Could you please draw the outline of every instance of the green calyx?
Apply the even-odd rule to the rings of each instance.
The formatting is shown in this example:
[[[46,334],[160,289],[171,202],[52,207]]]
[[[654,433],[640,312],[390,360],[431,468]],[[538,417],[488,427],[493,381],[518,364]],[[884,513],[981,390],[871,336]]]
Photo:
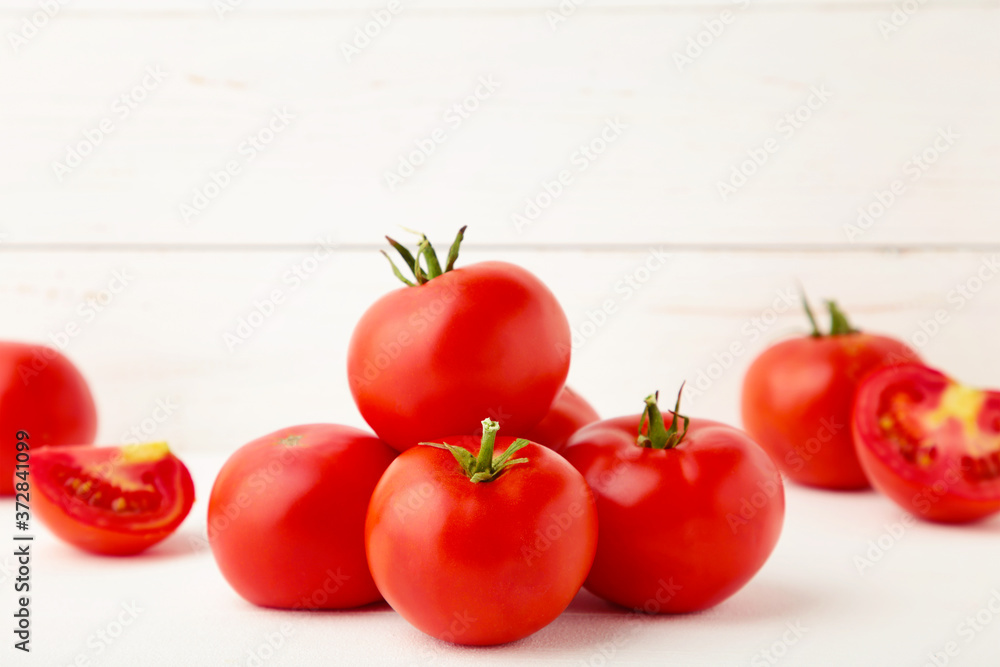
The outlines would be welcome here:
[[[512,455],[530,443],[525,439],[517,439],[507,448],[505,452],[494,457],[494,449],[496,434],[500,427],[499,423],[488,418],[483,421],[483,434],[479,453],[476,458],[466,449],[444,443],[423,442],[418,444],[427,445],[448,450],[455,458],[471,481],[476,483],[493,481],[510,466],[519,463],[528,462],[527,458],[511,459]]]
[[[458,256],[461,243],[464,238],[464,233],[467,227],[462,226],[449,250],[444,270],[442,270],[437,254],[426,235],[410,230],[405,230],[420,236],[416,255],[412,254],[406,247],[390,237],[386,236],[387,240],[399,254],[413,275],[416,282],[412,281],[403,275],[387,252],[381,251],[390,262],[394,275],[404,283],[409,286],[421,285],[453,269]]]
[[[825,301],[830,314],[831,322],[831,328],[829,334],[823,334],[820,330],[809,302],[804,292],[802,294],[802,303],[805,311],[810,323],[812,331],[810,335],[814,338],[821,338],[825,335],[834,336],[859,333],[859,330],[853,327],[850,323],[845,314],[834,301],[830,300]]]
[[[658,405],[658,392],[645,398],[645,407],[640,420],[637,441],[637,446],[655,449],[672,449],[678,446],[684,439],[688,431],[690,419],[678,413],[684,384],[682,384],[677,396],[672,422],[669,428],[665,428],[663,417]],[[683,420],[683,431],[678,430],[678,422]],[[646,434],[642,430],[647,423]]]

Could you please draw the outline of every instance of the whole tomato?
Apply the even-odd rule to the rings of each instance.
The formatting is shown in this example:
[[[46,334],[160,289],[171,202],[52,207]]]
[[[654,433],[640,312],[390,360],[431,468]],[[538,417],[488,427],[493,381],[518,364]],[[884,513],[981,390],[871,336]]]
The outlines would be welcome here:
[[[793,480],[802,484],[830,489],[861,489],[869,487],[869,481],[858,460],[850,426],[851,409],[858,386],[870,372],[883,366],[918,360],[916,352],[897,339],[860,332],[852,327],[834,302],[828,302],[832,323],[831,332],[826,335],[820,333],[808,305],[803,301],[813,328],[812,335],[798,337],[775,344],[754,360],[745,376],[742,394],[742,419],[747,432],[766,449],[784,473]]]
[[[524,435],[526,439],[544,445],[557,452],[561,452],[570,436],[585,425],[600,420],[599,416],[595,409],[581,396],[569,387],[565,386],[546,416],[532,429]]]
[[[390,239],[415,275],[415,282],[406,279],[393,264],[394,273],[408,285],[382,297],[366,311],[354,329],[347,356],[350,389],[361,414],[382,440],[402,451],[420,442],[460,433],[476,433],[483,414],[502,421],[506,430],[518,434],[527,432],[545,416],[564,383],[569,369],[571,340],[568,321],[555,297],[538,278],[516,265],[500,262],[485,262],[458,269],[453,268],[464,233],[463,227],[450,250],[444,270],[425,236],[415,259],[404,247]]]
[[[576,595],[592,563],[597,542],[597,518],[591,493],[580,474],[555,452],[523,439],[496,436],[498,422],[484,420],[482,437],[460,436],[446,438],[445,450],[428,446],[413,447],[394,460],[374,491],[368,512],[365,533],[371,572],[385,600],[411,624],[435,638],[463,645],[492,645],[513,641],[534,633],[555,619]]]
[[[18,472],[19,484],[30,479],[30,490],[17,496],[29,503],[32,511],[60,538],[84,550],[100,554],[123,556],[139,553],[171,535],[188,515],[195,499],[194,485],[189,471],[163,441],[116,447],[79,446],[47,447],[30,451],[30,477]]]
[[[94,442],[97,425],[96,409],[90,390],[82,375],[64,355],[52,348],[40,345],[6,342],[0,342],[0,455],[0,495],[10,495],[14,492],[13,479],[16,449],[15,433],[22,430],[28,432],[33,448],[55,445],[88,445]]]
[[[264,607],[310,609],[336,609],[358,607],[381,599],[369,572],[364,547],[364,521],[368,502],[378,480],[397,453],[372,435],[352,427],[329,424],[314,424],[286,428],[253,441],[236,451],[223,466],[212,489],[208,513],[209,544],[222,574],[239,595],[251,602]]]
[[[934,369],[915,364],[884,368],[870,375],[860,387],[855,401],[852,425],[861,463],[875,487],[915,516],[934,521],[954,523],[972,521],[1000,512],[1000,392],[978,389],[963,385]]]
[[[643,414],[606,420],[585,426],[570,438],[563,455],[584,477],[595,495],[600,528],[596,558],[584,586],[597,596],[631,609],[653,613],[683,613],[711,608],[740,590],[765,563],[780,536],[784,514],[784,492],[780,474],[766,453],[742,431],[720,423],[673,414],[666,419],[657,407],[656,396],[649,396]]]

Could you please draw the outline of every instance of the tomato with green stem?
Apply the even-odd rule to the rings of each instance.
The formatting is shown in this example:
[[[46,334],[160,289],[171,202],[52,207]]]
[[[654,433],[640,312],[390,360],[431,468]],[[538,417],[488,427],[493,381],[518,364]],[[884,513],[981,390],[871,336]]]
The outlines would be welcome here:
[[[534,633],[558,617],[579,590],[593,561],[597,540],[597,519],[592,496],[583,478],[562,457],[547,448],[523,439],[496,436],[500,424],[484,419],[482,436],[456,436],[406,450],[391,464],[376,487],[369,506],[365,530],[367,554],[375,582],[388,603],[416,628],[436,638],[462,645],[492,645],[514,641]]]
[[[147,549],[172,534],[188,515],[195,499],[193,480],[185,465],[171,453],[166,443],[158,442],[117,447],[71,446],[30,450],[30,507],[46,526],[60,538],[84,550],[104,555],[132,555]]]
[[[592,593],[618,605],[650,613],[684,613],[706,609],[722,602],[743,587],[763,566],[779,539],[784,515],[784,492],[780,474],[766,453],[744,432],[721,423],[679,415],[680,394],[673,413],[662,415],[655,395],[646,398],[642,414],[600,421],[582,428],[570,438],[563,455],[584,477],[595,495],[600,528],[596,558],[584,586]]]
[[[915,516],[938,522],[958,523],[976,520],[1000,512],[1000,392],[973,388],[959,383],[938,371],[921,365],[912,364],[882,369],[869,376],[859,389],[854,406],[852,425],[860,461],[876,488]]]
[[[395,240],[389,239],[415,277],[411,281],[392,263],[392,270],[406,286],[383,296],[365,312],[353,331],[348,350],[349,388],[361,414],[381,439],[401,452],[421,442],[461,433],[476,433],[483,414],[503,422],[506,431],[525,434],[546,415],[563,386],[569,369],[571,343],[569,323],[555,296],[537,277],[515,264],[491,261],[455,268],[465,228],[461,229],[452,245],[443,269],[429,240],[423,236],[415,256]]]
[[[812,333],[780,342],[770,347],[754,360],[744,378],[742,393],[742,419],[747,432],[768,452],[785,475],[802,484],[830,489],[846,490],[869,488],[869,481],[858,460],[850,425],[851,410],[858,387],[869,373],[884,366],[919,360],[917,353],[902,342],[890,337],[864,333],[853,327],[835,302],[828,301],[832,330],[827,334],[821,333],[807,301],[803,297],[803,304],[812,326]]]

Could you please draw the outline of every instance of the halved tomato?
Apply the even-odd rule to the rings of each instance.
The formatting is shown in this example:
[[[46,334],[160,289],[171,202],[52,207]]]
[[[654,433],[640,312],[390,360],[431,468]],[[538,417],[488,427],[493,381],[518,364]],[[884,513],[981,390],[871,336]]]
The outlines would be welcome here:
[[[1000,511],[1000,392],[976,389],[959,383],[936,370],[917,364],[887,367],[869,376],[860,387],[855,400],[852,423],[859,460],[876,488],[920,518],[942,522],[965,522],[981,518]]]
[[[188,514],[194,502],[194,485],[190,474],[184,464],[171,453],[165,442],[116,447],[72,446],[32,450],[30,463],[31,485],[30,508],[59,537],[84,550],[100,554],[127,555],[138,553],[167,537],[179,526]]]

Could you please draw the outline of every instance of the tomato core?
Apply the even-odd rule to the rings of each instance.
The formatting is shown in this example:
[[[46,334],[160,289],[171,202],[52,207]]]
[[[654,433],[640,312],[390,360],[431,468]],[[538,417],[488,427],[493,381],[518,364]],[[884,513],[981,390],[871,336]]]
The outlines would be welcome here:
[[[1000,414],[995,406],[988,405],[986,392],[952,382],[948,384],[938,396],[930,396],[918,387],[899,385],[891,388],[881,395],[879,425],[883,436],[896,447],[904,460],[922,469],[928,469],[946,452],[959,460],[961,473],[967,481],[975,482],[1000,478]]]

